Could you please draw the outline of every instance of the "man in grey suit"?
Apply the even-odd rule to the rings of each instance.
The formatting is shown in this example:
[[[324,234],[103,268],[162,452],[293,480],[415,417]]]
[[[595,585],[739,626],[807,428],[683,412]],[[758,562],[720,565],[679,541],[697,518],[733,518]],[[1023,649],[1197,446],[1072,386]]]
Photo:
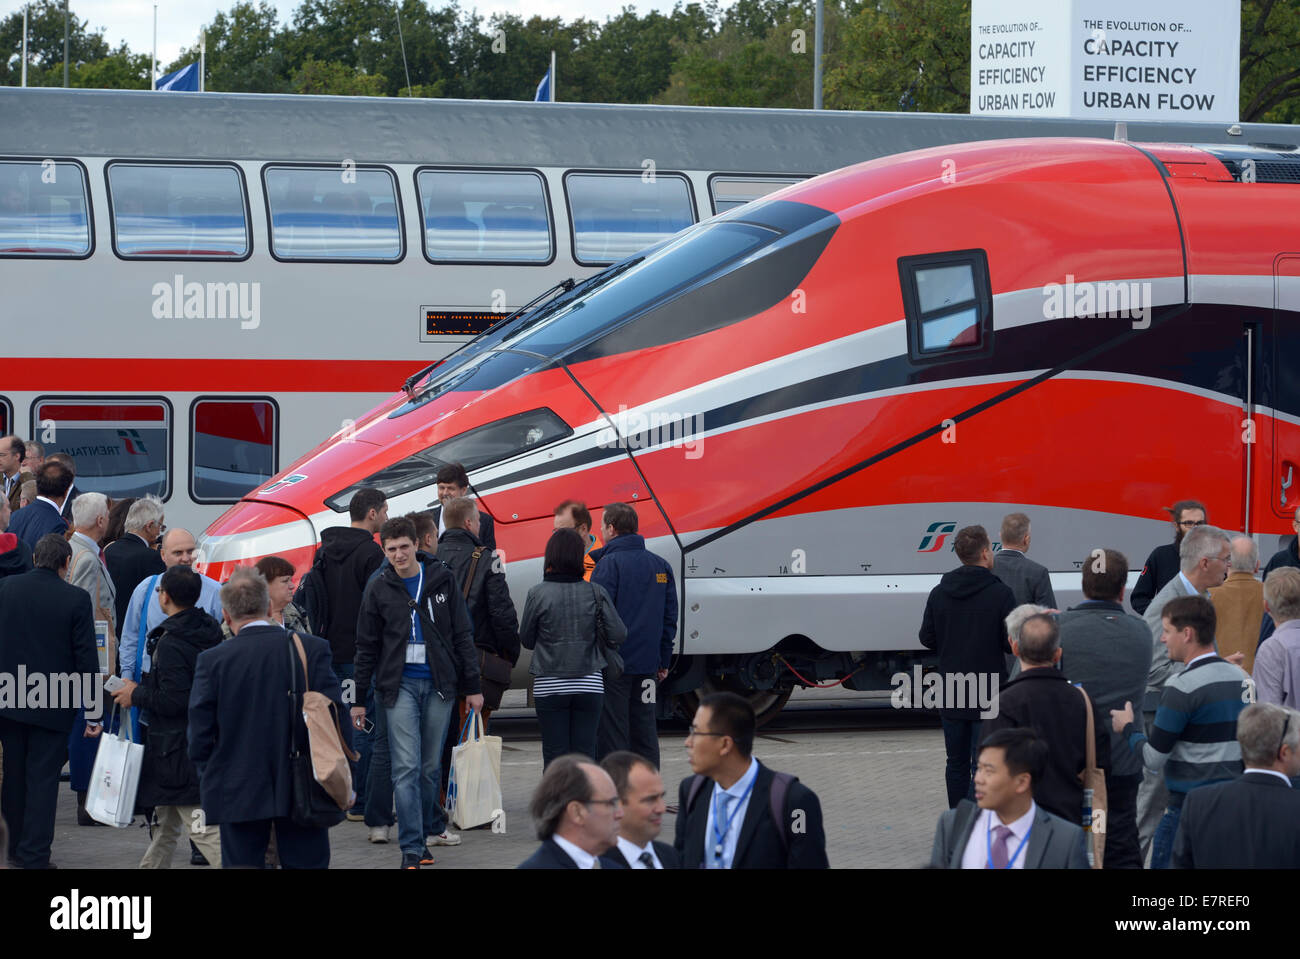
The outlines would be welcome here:
[[[999,729],[982,742],[975,782],[976,804],[965,799],[941,815],[934,840],[931,867],[959,869],[992,868],[1009,869],[1088,868],[1084,830],[1036,806],[1032,793],[1048,763],[1048,747],[1029,727]]]
[[[1122,709],[1125,703],[1142,701],[1151,663],[1150,633],[1142,619],[1125,611],[1123,604],[1129,567],[1125,556],[1114,550],[1093,550],[1083,565],[1082,584],[1085,600],[1059,615],[1061,670],[1070,680],[1079,683],[1092,699],[1096,713],[1107,718],[1111,709]],[[1128,748],[1121,735],[1111,731],[1110,766],[1106,771],[1108,808],[1104,864],[1106,869],[1142,868],[1136,813],[1136,801],[1143,770],[1141,758]]]
[[[1001,548],[994,556],[993,573],[1013,591],[1017,605],[1035,604],[1056,610],[1057,605],[1047,568],[1027,558],[1031,538],[1029,517],[1023,513],[1012,513],[1003,518],[1001,528]]]
[[[1162,613],[1167,602],[1179,597],[1197,595],[1210,599],[1209,590],[1222,584],[1227,576],[1231,551],[1230,537],[1222,530],[1211,525],[1200,525],[1185,534],[1179,545],[1179,572],[1158,591],[1147,608],[1144,618],[1151,635],[1152,647],[1143,711],[1146,733],[1150,736],[1161,695],[1168,680],[1182,670],[1184,664],[1171,661],[1167,649],[1160,639],[1163,630]],[[1144,863],[1148,860],[1155,831],[1170,799],[1162,774],[1145,769],[1137,800],[1138,831]],[[1240,653],[1228,659],[1239,666],[1243,658]]]

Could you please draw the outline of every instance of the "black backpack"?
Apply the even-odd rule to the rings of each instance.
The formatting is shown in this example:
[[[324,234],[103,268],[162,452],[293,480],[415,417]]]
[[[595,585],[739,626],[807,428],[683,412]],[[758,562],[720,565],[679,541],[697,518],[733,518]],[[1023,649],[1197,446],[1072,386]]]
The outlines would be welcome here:
[[[310,630],[313,634],[322,637],[327,636],[329,627],[329,599],[323,572],[323,551],[318,548],[312,566],[302,577],[292,599],[293,604],[305,615]]]

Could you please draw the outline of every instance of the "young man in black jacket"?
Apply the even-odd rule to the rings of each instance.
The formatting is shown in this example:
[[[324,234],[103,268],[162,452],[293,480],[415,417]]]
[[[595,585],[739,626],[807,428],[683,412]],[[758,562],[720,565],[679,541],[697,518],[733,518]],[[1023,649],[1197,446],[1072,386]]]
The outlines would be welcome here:
[[[208,827],[200,805],[199,776],[187,753],[189,700],[199,653],[218,646],[224,637],[219,623],[197,605],[201,594],[201,577],[187,566],[179,565],[166,569],[158,584],[160,603],[168,618],[147,635],[152,667],[139,684],[129,679],[112,695],[119,707],[138,707],[152,716],[137,795],[137,805],[156,809],[151,843],[140,864],[141,868],[168,868],[178,839],[185,832],[213,867],[221,867],[220,835],[216,826]]]
[[[457,696],[465,696],[470,709],[483,709],[478,665],[467,607],[452,571],[437,558],[417,551],[414,523],[403,517],[386,521],[379,534],[388,563],[366,586],[357,623],[355,676],[358,688],[368,688],[373,678],[377,707],[385,709],[403,868],[417,869],[434,861],[428,845],[457,845],[461,838],[446,831],[446,816],[438,801],[441,753]],[[364,724],[365,707],[354,706],[351,711],[354,726]]]
[[[939,671],[946,690],[968,692],[984,686],[996,690],[1008,674],[1004,654],[1010,651],[1005,620],[1016,606],[1013,592],[992,573],[993,561],[990,539],[982,526],[968,526],[958,532],[953,547],[962,565],[946,574],[928,596],[920,633],[921,645],[938,653]],[[978,704],[945,695],[939,707],[947,755],[945,777],[950,808],[955,808],[962,798],[974,798],[973,778],[978,759],[981,710]]]

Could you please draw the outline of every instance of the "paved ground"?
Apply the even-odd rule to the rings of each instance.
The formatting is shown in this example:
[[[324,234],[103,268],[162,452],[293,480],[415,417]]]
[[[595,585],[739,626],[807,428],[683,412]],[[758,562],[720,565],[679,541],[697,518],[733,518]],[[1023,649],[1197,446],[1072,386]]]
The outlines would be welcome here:
[[[871,698],[859,693],[837,697],[800,696],[777,722],[760,734],[754,752],[766,765],[795,774],[817,792],[822,803],[831,865],[837,868],[916,868],[927,864],[937,816],[945,808],[942,735],[935,721],[927,728],[888,709],[862,709]],[[527,857],[537,845],[527,813],[528,798],[541,772],[541,744],[527,711],[511,709],[503,712],[503,785],[506,834],[480,830],[463,832],[462,846],[442,848],[436,868],[511,868]],[[147,831],[137,826],[125,829],[76,827],[74,797],[63,783],[52,859],[62,868],[133,868],[148,846]],[[365,824],[345,822],[331,830],[333,868],[391,868],[401,859],[395,836],[388,845],[369,844]],[[661,730],[662,765],[671,800],[675,801],[677,783],[690,773],[683,746],[684,728],[664,726]],[[174,867],[188,869],[188,847],[175,853]],[[670,842],[676,819],[666,816],[663,836]]]

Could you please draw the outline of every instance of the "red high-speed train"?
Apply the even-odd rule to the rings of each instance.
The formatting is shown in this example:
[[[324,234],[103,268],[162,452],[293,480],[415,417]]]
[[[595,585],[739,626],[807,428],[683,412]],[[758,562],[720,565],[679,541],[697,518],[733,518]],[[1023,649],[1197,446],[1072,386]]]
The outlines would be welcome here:
[[[880,687],[921,653],[916,637],[926,593],[955,562],[947,533],[976,522],[996,533],[1005,512],[1024,509],[1034,521],[1033,556],[1052,570],[1059,601],[1077,596],[1079,565],[1094,547],[1120,548],[1134,566],[1170,533],[1159,507],[1187,495],[1206,501],[1215,524],[1252,533],[1286,533],[1300,497],[1293,473],[1300,456],[1300,157],[1294,146],[1200,147],[1070,139],[984,142],[899,154],[817,177],[698,224],[479,336],[341,434],[336,434],[221,516],[201,542],[210,576],[275,552],[306,568],[322,528],[346,523],[351,492],[367,484],[387,491],[392,516],[434,503],[434,474],[442,463],[464,462],[482,506],[492,514],[516,600],[537,580],[555,505],[565,499],[635,503],[649,546],[678,566],[683,616],[672,690],[739,689],[770,716],[796,685],[845,677],[854,688]]]

